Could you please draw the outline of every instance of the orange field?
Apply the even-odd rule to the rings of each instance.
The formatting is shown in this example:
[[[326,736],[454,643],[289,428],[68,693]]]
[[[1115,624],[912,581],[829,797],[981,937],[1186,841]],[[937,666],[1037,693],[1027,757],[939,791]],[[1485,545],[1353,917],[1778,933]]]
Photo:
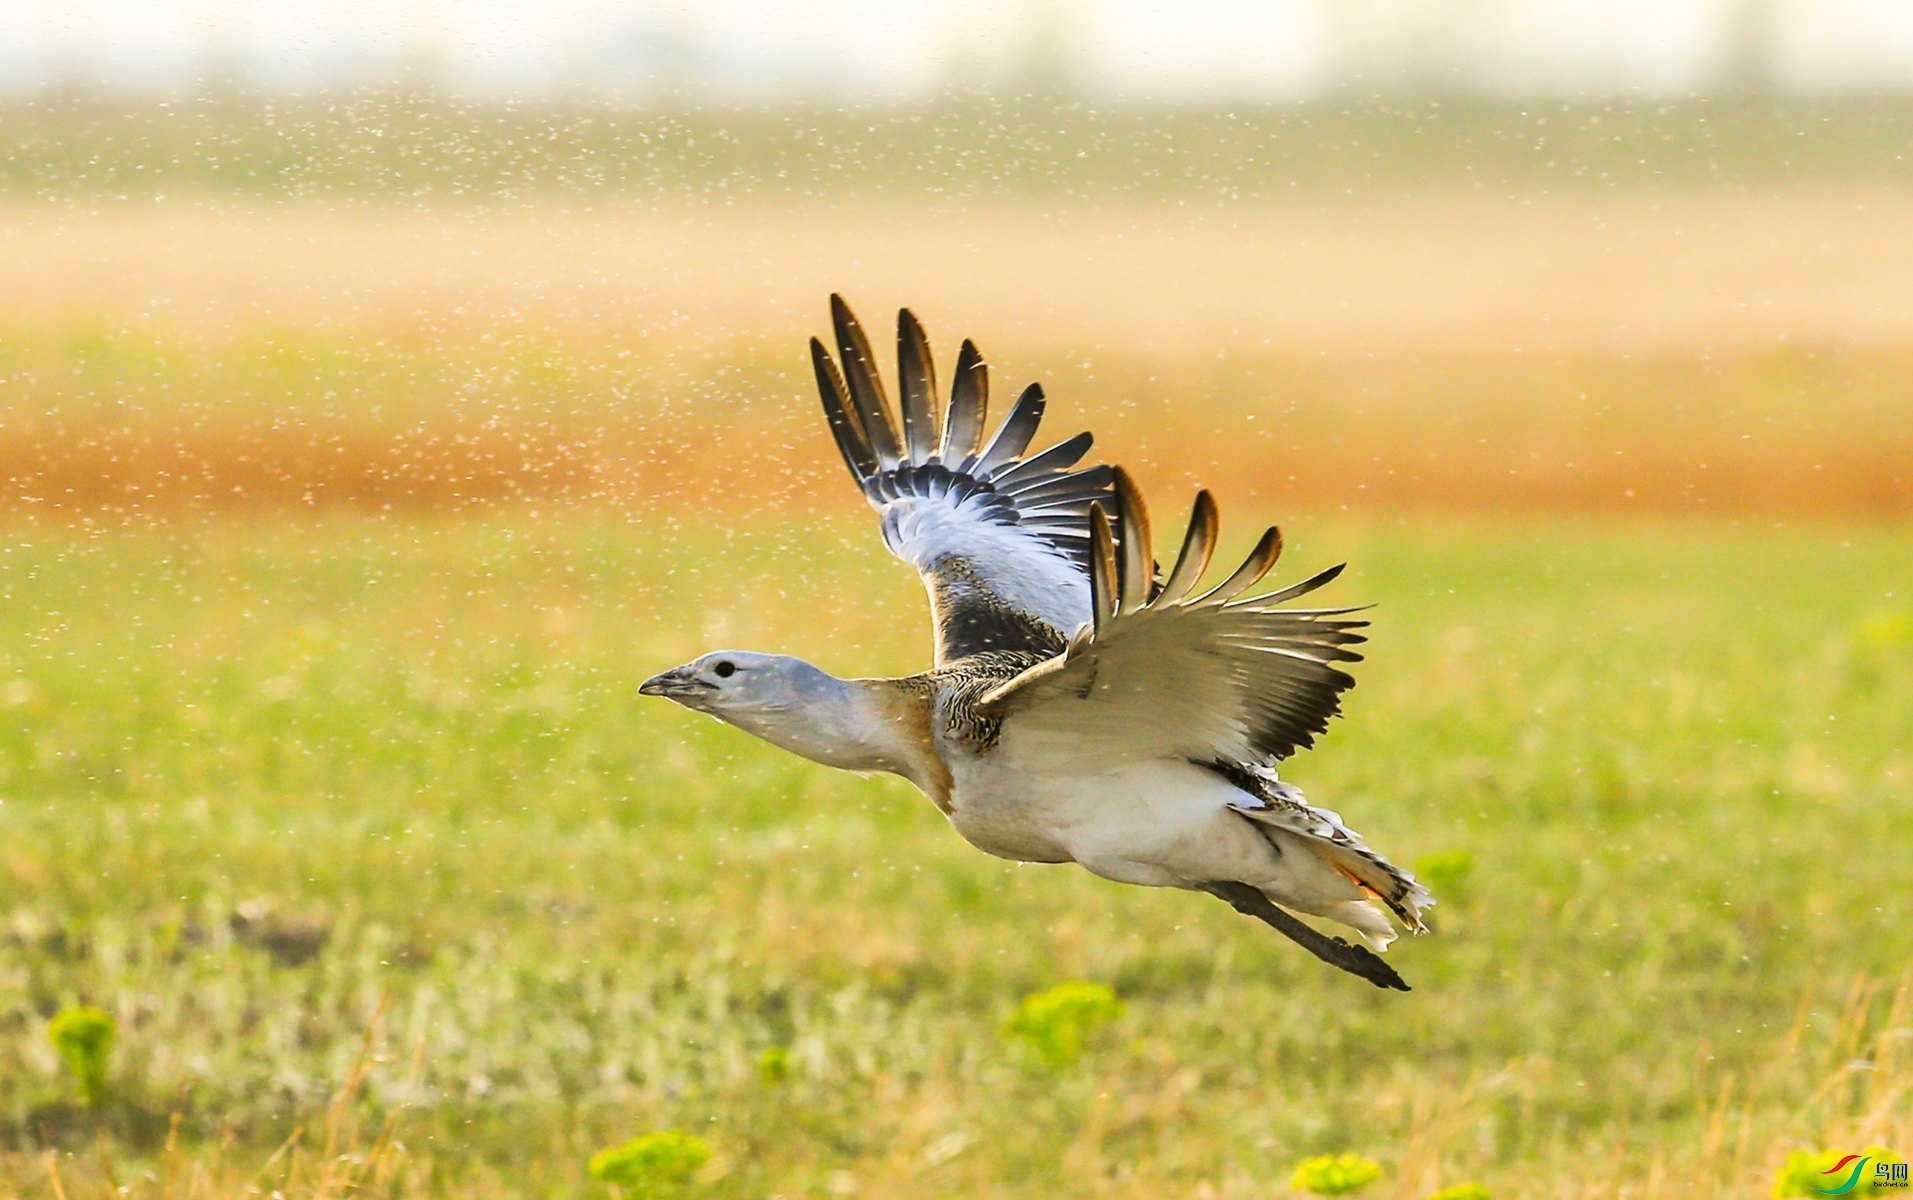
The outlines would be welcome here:
[[[1281,204],[1200,209],[1169,203],[745,204],[659,209],[555,201],[514,207],[266,206],[194,197],[0,207],[0,379],[0,495],[12,507],[163,508],[355,503],[433,505],[514,496],[566,502],[783,504],[840,485],[811,394],[803,338],[824,330],[824,295],[842,290],[876,327],[906,302],[923,317],[946,363],[961,336],[975,337],[998,367],[999,390],[1042,379],[1063,425],[1095,425],[1109,453],[1163,484],[1212,483],[1267,503],[1308,509],[1455,507],[1905,514],[1913,503],[1913,190],[1820,182],[1773,189],[1472,190],[1453,184],[1392,192],[1304,192]]]

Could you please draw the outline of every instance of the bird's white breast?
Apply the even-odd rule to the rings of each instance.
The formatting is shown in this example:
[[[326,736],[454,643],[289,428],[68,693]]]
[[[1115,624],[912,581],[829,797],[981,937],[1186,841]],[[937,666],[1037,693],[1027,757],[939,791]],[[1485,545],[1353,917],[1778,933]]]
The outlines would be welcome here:
[[[1220,777],[1184,761],[1163,760],[1124,764],[1104,773],[1083,772],[1078,764],[1054,772],[1039,762],[1020,761],[999,748],[997,752],[952,754],[952,824],[965,839],[992,855],[1027,862],[1076,862],[1107,878],[1149,886],[1189,886],[1218,878],[1256,883],[1274,879],[1277,859],[1266,838],[1228,808],[1241,795]]]
[[[998,857],[1027,862],[1068,862],[1074,859],[1058,836],[1080,814],[1081,802],[1072,781],[1031,776],[1005,763],[1001,757],[959,745],[945,754],[953,780],[949,819],[959,834],[976,847]]]

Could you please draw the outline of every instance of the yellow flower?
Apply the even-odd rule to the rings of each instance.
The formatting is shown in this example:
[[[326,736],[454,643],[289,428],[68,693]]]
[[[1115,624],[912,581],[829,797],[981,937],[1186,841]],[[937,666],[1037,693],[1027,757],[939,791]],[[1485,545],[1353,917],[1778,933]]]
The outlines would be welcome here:
[[[644,1135],[621,1145],[602,1150],[589,1161],[588,1169],[593,1178],[629,1189],[642,1196],[660,1195],[683,1187],[711,1156],[710,1148],[700,1139],[675,1129]]]
[[[1383,1172],[1379,1164],[1352,1154],[1308,1158],[1298,1165],[1290,1184],[1291,1189],[1317,1195],[1334,1196],[1353,1192],[1376,1181]]]
[[[1047,1066],[1058,1068],[1074,1063],[1081,1055],[1085,1038],[1091,1031],[1121,1016],[1124,1010],[1112,990],[1105,985],[1083,982],[1068,982],[1025,998],[1016,1013],[1003,1025],[1002,1034],[1006,1039],[1023,1041],[1032,1047]]]

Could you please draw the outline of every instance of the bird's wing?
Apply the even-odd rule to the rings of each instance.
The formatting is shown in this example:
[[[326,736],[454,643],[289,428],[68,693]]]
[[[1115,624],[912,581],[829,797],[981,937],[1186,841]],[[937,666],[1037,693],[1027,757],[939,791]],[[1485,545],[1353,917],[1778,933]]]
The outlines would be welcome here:
[[[1272,593],[1242,598],[1273,566],[1281,550],[1279,530],[1269,529],[1245,563],[1217,588],[1190,598],[1216,544],[1216,507],[1207,492],[1199,493],[1181,554],[1165,582],[1155,582],[1147,513],[1133,484],[1119,468],[1115,472],[1119,529],[1114,533],[1099,503],[1090,509],[1091,620],[1075,634],[1066,650],[988,692],[979,703],[980,714],[1000,720],[1002,744],[1027,749],[1058,763],[1102,764],[1179,756],[1200,763],[1269,764],[1309,745],[1339,710],[1339,695],[1354,683],[1336,664],[1361,659],[1349,646],[1363,641],[1350,609],[1288,609],[1276,607],[1332,581],[1340,566]]]
[[[1046,405],[1040,386],[1027,387],[993,434],[987,431],[988,369],[971,341],[962,343],[947,406],[940,407],[929,344],[915,316],[903,309],[898,318],[900,422],[880,378],[868,339],[843,299],[833,294],[831,304],[841,367],[821,341],[812,338],[811,352],[825,413],[845,462],[880,518],[883,538],[893,553],[919,570],[931,598],[939,664],[991,649],[1060,653],[1070,632],[1090,619],[1090,509],[1121,512],[1108,465],[1073,470],[1089,449],[1093,438],[1085,432],[1033,455],[1027,452]]]

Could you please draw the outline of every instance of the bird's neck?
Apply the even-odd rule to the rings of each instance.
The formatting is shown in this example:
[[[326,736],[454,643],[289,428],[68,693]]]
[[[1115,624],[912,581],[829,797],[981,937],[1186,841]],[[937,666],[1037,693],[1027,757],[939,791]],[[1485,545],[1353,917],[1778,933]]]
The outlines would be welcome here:
[[[727,714],[725,718],[751,734],[810,760],[839,769],[893,773],[912,780],[946,811],[949,791],[948,772],[935,750],[931,731],[935,697],[913,679],[840,679],[820,671],[805,684],[802,703],[769,711]]]

